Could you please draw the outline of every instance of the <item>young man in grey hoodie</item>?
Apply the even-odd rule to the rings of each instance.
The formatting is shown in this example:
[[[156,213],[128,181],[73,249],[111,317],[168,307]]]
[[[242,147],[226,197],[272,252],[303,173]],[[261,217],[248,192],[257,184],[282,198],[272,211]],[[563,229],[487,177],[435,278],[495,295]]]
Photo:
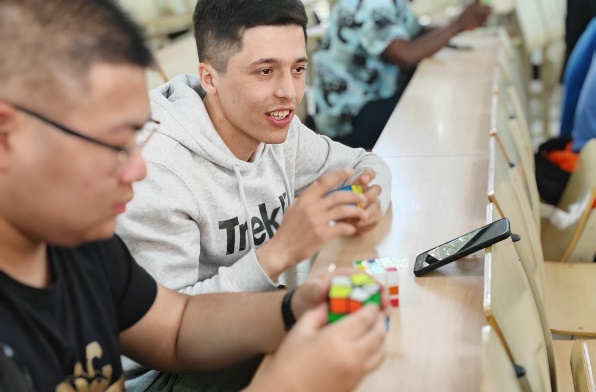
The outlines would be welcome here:
[[[362,149],[353,149],[316,134],[301,123],[294,113],[303,96],[306,67],[306,14],[301,0],[219,0],[198,2],[194,16],[194,28],[200,62],[197,75],[181,75],[151,92],[152,114],[162,124],[144,153],[148,166],[148,179],[135,185],[135,198],[119,221],[117,232],[127,244],[138,262],[166,287],[189,294],[213,292],[262,291],[276,289],[279,275],[286,269],[311,256],[330,238],[357,234],[374,226],[388,206],[390,198],[390,173],[385,163],[377,156]],[[365,187],[363,195],[351,192],[328,193],[355,173],[362,173],[356,181]],[[320,177],[332,172],[339,180],[323,189],[320,185]],[[151,380],[157,376],[153,373],[144,379]]]

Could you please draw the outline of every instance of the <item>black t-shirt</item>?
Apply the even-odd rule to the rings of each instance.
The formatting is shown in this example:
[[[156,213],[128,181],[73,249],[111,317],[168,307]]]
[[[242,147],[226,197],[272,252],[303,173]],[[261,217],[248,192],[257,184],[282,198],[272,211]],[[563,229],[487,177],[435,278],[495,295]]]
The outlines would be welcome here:
[[[0,390],[3,378],[7,380],[15,368],[19,369],[29,390],[42,391],[68,390],[90,391],[123,390],[124,382],[120,359],[121,351],[117,335],[138,321],[149,309],[156,298],[157,284],[150,275],[135,262],[123,242],[116,236],[109,240],[92,243],[75,248],[48,247],[48,253],[54,282],[49,288],[39,289],[21,284],[0,271],[0,364],[12,363],[11,371],[0,369]]]

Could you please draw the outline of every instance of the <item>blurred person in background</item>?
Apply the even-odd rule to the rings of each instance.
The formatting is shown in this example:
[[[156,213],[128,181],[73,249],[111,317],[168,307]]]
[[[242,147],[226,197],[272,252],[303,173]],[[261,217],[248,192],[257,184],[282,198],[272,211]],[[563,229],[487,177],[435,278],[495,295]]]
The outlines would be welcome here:
[[[435,28],[425,28],[421,26],[405,0],[338,0],[333,8],[328,29],[314,55],[314,89],[316,105],[315,127],[318,132],[349,146],[372,149],[387,122],[419,61],[435,53],[447,44],[451,38],[462,31],[471,30],[483,25],[490,14],[490,8],[475,1],[466,7],[454,21],[446,26]]]

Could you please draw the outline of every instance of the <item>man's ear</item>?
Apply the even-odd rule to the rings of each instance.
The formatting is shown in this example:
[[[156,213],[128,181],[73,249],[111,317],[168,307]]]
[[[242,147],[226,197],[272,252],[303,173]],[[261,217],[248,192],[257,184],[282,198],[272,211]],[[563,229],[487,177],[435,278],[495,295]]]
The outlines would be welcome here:
[[[205,62],[201,62],[198,67],[198,74],[200,81],[201,86],[206,93],[211,95],[216,94],[217,90],[218,73],[213,67],[213,66]]]
[[[0,101],[0,171],[4,171],[7,167],[7,157],[9,150],[9,138],[12,128],[14,124],[14,117],[16,112],[13,106],[6,103]]]

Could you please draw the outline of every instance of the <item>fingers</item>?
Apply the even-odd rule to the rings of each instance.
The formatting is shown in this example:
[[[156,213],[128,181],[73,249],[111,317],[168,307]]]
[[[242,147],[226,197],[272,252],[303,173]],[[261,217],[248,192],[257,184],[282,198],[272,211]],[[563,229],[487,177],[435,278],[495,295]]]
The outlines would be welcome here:
[[[350,176],[354,174],[354,170],[350,168],[345,168],[333,171],[332,171],[320,177],[319,179],[312,183],[302,195],[301,197],[311,197],[318,198],[323,196],[330,191],[338,187],[342,183],[346,181]]]
[[[338,275],[350,275],[359,271],[354,268],[350,267],[339,267],[339,268],[326,271],[321,271],[316,273],[309,277],[303,285],[298,288],[294,296],[294,300],[306,301],[314,303],[317,305],[323,303],[327,297],[333,276]],[[291,303],[295,304],[298,302],[294,301]],[[304,294],[303,291],[307,291]]]
[[[378,185],[374,185],[370,187],[365,190],[364,195],[367,199],[369,203],[377,199],[380,194],[381,194],[382,190],[380,186]]]
[[[321,213],[320,217],[323,225],[329,226],[329,221],[335,222],[335,226],[324,227],[330,236],[345,235],[351,235],[354,233],[346,224],[355,225],[356,222],[365,221],[370,218],[370,212],[366,207],[368,204],[366,197],[358,193],[346,191],[340,191],[327,195],[322,202],[322,206],[325,211]]]
[[[364,174],[363,181],[367,182],[366,183],[366,185],[376,177],[376,172],[372,169],[366,169]]]
[[[362,172],[357,174],[356,178],[352,181],[351,180],[350,184],[356,184],[364,186],[366,186],[376,177],[376,173],[373,169],[367,168],[369,169],[366,169]]]
[[[323,208],[330,209],[337,205],[357,203],[364,208],[368,206],[370,202],[380,194],[381,190],[377,185],[366,189],[364,194],[349,191],[333,192],[339,185],[347,180],[350,175],[354,173],[354,169],[348,168],[342,169],[330,172],[321,177],[310,185],[304,193],[299,197],[307,203],[310,203],[320,198],[324,199]],[[376,175],[375,171],[371,169],[366,169],[356,180],[354,183],[366,186]],[[343,218],[354,217],[352,214]]]
[[[323,198],[323,204],[324,208],[328,209],[332,208],[337,205],[350,204],[359,204],[363,207],[368,206],[368,201],[367,197],[363,194],[358,193],[351,191],[337,191],[325,195]]]
[[[300,318],[293,328],[304,333],[313,334],[319,330],[327,324],[327,308],[325,304],[320,304],[320,305],[312,309],[305,312]]]
[[[343,237],[347,237],[355,235],[357,231],[356,227],[352,224],[344,222],[336,222],[328,231],[328,238]]]
[[[355,340],[360,339],[374,327],[380,313],[379,307],[375,305],[366,305],[354,313],[353,313],[340,319],[340,320],[329,326],[329,330],[336,330],[332,333],[343,335],[346,339]]]
[[[371,319],[366,318],[366,328],[362,331],[360,335],[350,338],[350,342],[352,342],[355,357],[364,359],[358,364],[367,372],[379,366],[382,362],[385,356],[386,319],[384,314],[379,312],[379,309],[374,306],[368,305],[357,312],[337,322],[338,323],[346,319],[355,319],[363,313],[368,308],[372,308],[374,311]],[[364,323],[360,323],[359,326],[364,326]],[[354,329],[354,324],[350,326]]]
[[[366,200],[366,203],[360,203],[360,206],[366,214],[357,214],[358,211],[356,211],[345,209],[338,209],[335,213],[333,220],[338,221],[341,219],[338,215],[343,214],[344,223],[348,223],[354,225],[358,233],[373,227],[381,219],[381,206],[378,197],[381,193],[381,186],[375,185],[367,189],[363,195]],[[343,195],[328,195],[329,201],[328,208],[334,204],[332,203],[344,203],[349,200],[347,196]],[[351,235],[356,234],[347,228],[337,228],[338,232],[341,229],[341,233],[334,233],[338,235]],[[352,192],[335,192],[338,193],[354,193]],[[357,215],[348,215],[352,213]]]
[[[360,340],[356,342],[356,349],[360,351],[361,355],[366,358],[362,364],[365,370],[369,371],[374,369],[380,365],[385,357],[386,322],[384,316],[380,315],[379,314],[372,329],[366,334]]]
[[[368,305],[355,312],[328,326],[325,332],[333,334],[334,338],[340,339],[350,343],[353,358],[360,358],[357,365],[366,372],[378,367],[384,358],[384,342],[386,334],[385,319],[385,315],[374,305]]]
[[[324,305],[330,285],[332,274],[325,272],[308,279],[303,285],[298,288],[292,300],[292,309],[298,320],[305,311],[319,306]]]
[[[371,217],[380,217],[380,203],[378,199],[382,191],[381,186],[375,185],[366,190],[364,194],[367,200],[366,210]]]
[[[369,215],[369,212],[362,208],[352,203],[348,204],[340,204],[335,206],[328,210],[324,217],[325,219],[329,220],[338,221],[348,219],[368,219]]]
[[[325,302],[330,286],[332,278],[339,275],[348,276],[358,273],[363,273],[361,271],[349,266],[341,266],[333,269],[332,272],[326,271],[320,271],[312,276],[301,286],[297,290],[292,301],[292,308],[296,316],[300,318],[302,313],[309,309],[319,306]],[[388,316],[390,310],[388,293],[384,285],[373,276],[370,276],[376,281],[380,288],[381,296],[381,302],[380,307],[383,311],[384,316]]]
[[[357,227],[364,227],[378,222],[381,218],[381,214],[380,201],[376,200],[365,210],[368,214],[368,218],[364,220],[358,221],[356,224]]]

